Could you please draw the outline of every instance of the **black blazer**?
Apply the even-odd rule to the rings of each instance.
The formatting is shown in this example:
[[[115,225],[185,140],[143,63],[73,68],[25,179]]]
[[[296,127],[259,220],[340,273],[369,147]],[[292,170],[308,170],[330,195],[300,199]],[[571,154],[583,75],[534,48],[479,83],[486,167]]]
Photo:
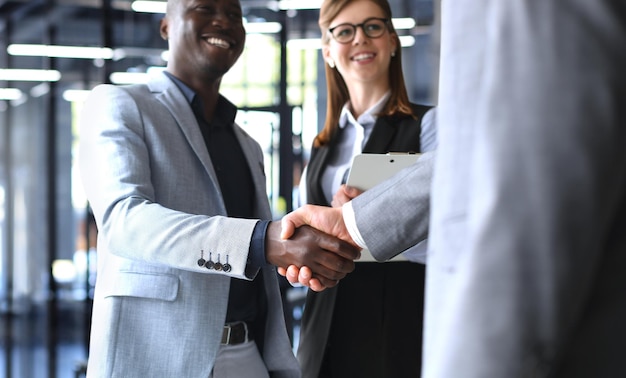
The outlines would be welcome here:
[[[411,104],[415,118],[408,116],[386,116],[378,117],[371,134],[363,149],[363,153],[411,152],[420,153],[421,122],[424,115],[431,107],[423,105]],[[343,129],[339,127],[329,143],[321,147],[312,149],[311,156],[307,169],[307,203],[312,204],[330,206],[324,196],[320,180],[323,169],[326,165],[330,155],[334,150]]]

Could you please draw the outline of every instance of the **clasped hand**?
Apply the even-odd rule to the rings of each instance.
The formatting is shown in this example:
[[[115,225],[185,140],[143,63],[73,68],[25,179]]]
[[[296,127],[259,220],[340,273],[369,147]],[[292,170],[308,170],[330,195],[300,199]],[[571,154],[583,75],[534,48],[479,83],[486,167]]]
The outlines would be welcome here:
[[[306,205],[286,215],[282,220],[282,229],[281,238],[286,239],[291,238],[297,230],[305,225],[309,225],[327,234],[335,236],[348,244],[359,252],[355,258],[360,257],[360,252],[361,248],[356,245],[349,233],[344,222],[341,206],[348,201],[362,193],[360,190],[342,185],[335,195],[332,202],[333,208],[322,206]],[[321,291],[329,287],[328,281],[310,266],[306,264],[302,265],[297,265],[291,264],[285,268],[286,265],[277,265],[279,274],[283,275],[292,283],[299,283],[310,288],[315,291]],[[337,282],[332,282],[333,287]]]
[[[354,260],[360,256],[360,249],[342,240],[307,225],[301,225],[296,229],[292,229],[289,237],[284,239],[281,235],[281,224],[277,222],[270,222],[266,236],[266,261],[278,267],[307,267],[308,271],[315,279],[313,288],[319,291],[336,285],[338,281],[354,270]]]

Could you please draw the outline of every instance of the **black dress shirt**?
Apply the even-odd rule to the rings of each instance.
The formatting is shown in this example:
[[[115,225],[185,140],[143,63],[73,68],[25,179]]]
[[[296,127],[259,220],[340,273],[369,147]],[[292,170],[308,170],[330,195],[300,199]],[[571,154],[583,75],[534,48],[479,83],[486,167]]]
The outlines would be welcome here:
[[[189,102],[200,128],[218,179],[228,217],[250,218],[254,217],[255,194],[254,185],[248,164],[240,144],[235,134],[233,127],[237,108],[220,94],[212,121],[205,119],[201,98],[190,87],[166,71],[167,76],[174,81]],[[227,313],[225,322],[244,321],[253,324],[257,320],[260,309],[264,307],[262,278],[260,272],[253,281],[231,279],[231,283]],[[268,222],[258,222],[253,235],[248,268],[253,271],[265,262],[265,256],[264,246],[265,232]],[[229,257],[219,255],[219,262],[224,265]],[[218,256],[213,256],[214,262],[218,262]]]

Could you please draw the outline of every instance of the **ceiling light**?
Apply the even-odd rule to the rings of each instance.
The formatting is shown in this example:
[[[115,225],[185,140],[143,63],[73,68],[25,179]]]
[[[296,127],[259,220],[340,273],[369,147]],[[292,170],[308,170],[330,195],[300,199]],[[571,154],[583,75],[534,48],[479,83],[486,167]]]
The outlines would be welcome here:
[[[145,83],[152,77],[165,70],[165,67],[152,66],[147,68],[146,72],[114,72],[109,76],[111,83],[119,85],[136,84],[141,84]]]
[[[54,82],[60,80],[61,76],[60,72],[56,70],[23,69],[0,69],[0,80],[9,81],[47,81]]]
[[[244,22],[244,26],[247,34],[274,34],[280,32],[282,29],[282,25],[277,22],[251,22],[253,23]]]
[[[319,49],[322,47],[320,38],[306,38],[302,39],[291,39],[287,41],[287,49],[298,49],[302,50]]]
[[[415,38],[411,35],[407,35],[409,36],[399,36],[400,42],[402,47],[410,47],[414,45],[415,43]]]
[[[50,90],[50,86],[48,82],[43,82],[31,88],[29,92],[31,97],[36,98],[41,97],[48,94]]]
[[[58,58],[71,58],[94,59],[113,59],[113,50],[105,47],[92,47],[70,46],[49,45],[31,44],[12,44],[7,47],[7,51],[9,55],[20,56],[42,56]]]
[[[13,88],[0,88],[0,100],[17,100],[21,98],[22,97],[22,93],[19,89]]]
[[[90,90],[86,90],[68,89],[63,92],[63,99],[69,102],[81,102],[85,100],[90,93],[91,92]]]
[[[398,30],[404,30],[411,29],[415,27],[416,23],[414,19],[409,17],[410,18],[394,18],[392,19],[392,23],[395,29]]]
[[[278,5],[279,9],[284,10],[293,10],[316,9],[320,9],[322,2],[321,0],[282,0],[278,1]]]
[[[144,72],[113,72],[110,76],[111,83],[120,85],[131,84],[140,84],[148,82],[149,75]]]
[[[164,49],[151,48],[135,47],[122,47],[114,49],[113,54],[113,60],[118,61],[125,58],[136,57],[160,57],[164,50]]]
[[[294,10],[315,9],[319,9],[323,0],[281,0],[279,1],[267,1],[266,4],[269,9],[276,9],[276,3],[279,10]],[[141,1],[137,0],[132,2],[131,9],[136,12],[151,13],[166,13],[167,1]],[[245,5],[245,3],[241,5]]]
[[[133,1],[131,7],[132,10],[136,12],[151,13],[166,13],[167,3],[166,1]]]

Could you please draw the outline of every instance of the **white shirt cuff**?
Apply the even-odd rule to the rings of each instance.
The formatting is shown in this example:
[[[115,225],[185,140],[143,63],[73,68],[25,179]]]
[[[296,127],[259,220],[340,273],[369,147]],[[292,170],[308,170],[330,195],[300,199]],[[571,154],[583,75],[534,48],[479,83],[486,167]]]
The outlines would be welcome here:
[[[353,208],[350,200],[342,206],[342,213],[344,222],[348,232],[355,243],[363,249],[368,249],[357,227]]]

